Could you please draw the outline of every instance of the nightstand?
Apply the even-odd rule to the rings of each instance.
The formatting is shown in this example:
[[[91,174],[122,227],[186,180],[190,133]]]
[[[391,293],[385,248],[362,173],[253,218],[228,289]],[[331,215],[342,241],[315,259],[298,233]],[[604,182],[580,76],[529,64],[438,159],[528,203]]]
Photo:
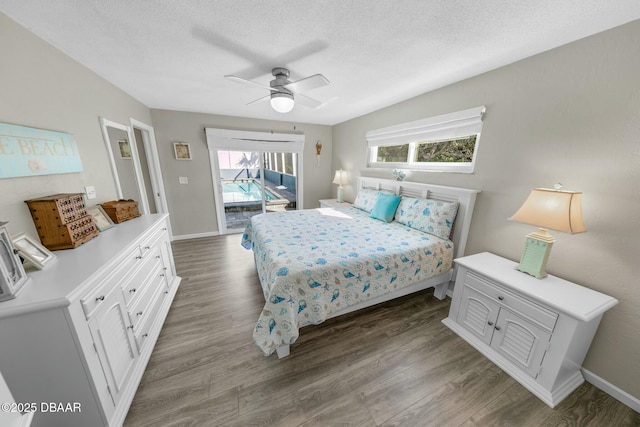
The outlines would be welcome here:
[[[598,292],[550,275],[543,279],[538,279],[516,270],[517,263],[489,253],[482,253],[454,260],[458,268],[449,316],[443,323],[548,405],[554,407],[585,381],[580,369],[604,313],[618,303],[616,299]]]
[[[336,200],[338,199],[322,199],[324,200],[319,200],[320,206],[322,208],[331,208],[346,207],[351,206],[351,203],[347,202],[343,202],[341,203]]]

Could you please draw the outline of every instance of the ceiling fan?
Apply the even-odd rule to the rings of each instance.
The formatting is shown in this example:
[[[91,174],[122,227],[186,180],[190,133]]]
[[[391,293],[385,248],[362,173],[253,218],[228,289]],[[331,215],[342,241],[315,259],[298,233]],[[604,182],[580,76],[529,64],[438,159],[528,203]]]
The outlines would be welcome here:
[[[225,75],[224,77],[234,81],[259,87],[270,91],[270,95],[265,96],[249,103],[247,105],[270,98],[271,107],[276,111],[282,113],[290,112],[294,106],[294,98],[301,104],[311,108],[318,108],[322,103],[303,94],[305,92],[328,85],[329,81],[321,74],[315,74],[305,78],[292,82],[289,79],[290,73],[288,69],[281,67],[272,68],[272,74],[275,78],[271,81],[269,86],[239,77],[232,75]]]

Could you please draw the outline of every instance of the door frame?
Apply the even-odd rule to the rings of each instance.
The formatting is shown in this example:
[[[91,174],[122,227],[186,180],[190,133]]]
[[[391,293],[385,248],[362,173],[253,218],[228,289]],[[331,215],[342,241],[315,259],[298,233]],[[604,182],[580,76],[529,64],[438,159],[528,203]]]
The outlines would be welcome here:
[[[107,127],[111,127],[125,132],[130,146],[136,182],[140,196],[139,207],[142,214],[148,214],[149,212],[147,201],[146,190],[144,184],[140,162],[133,132],[131,127],[102,117],[99,117],[102,132],[115,184],[118,199],[122,199],[123,195],[122,188],[116,165],[114,154],[112,149]]]
[[[163,180],[157,145],[154,128],[134,118],[130,118],[131,125],[132,129],[137,127],[141,132],[143,141],[142,142],[144,147],[151,180],[151,186],[153,190],[153,195],[156,207],[159,213],[169,213]],[[136,134],[132,132],[134,139]]]
[[[298,133],[280,133],[257,131],[249,131],[214,128],[205,128],[205,131],[209,153],[216,214],[219,234],[227,234],[237,232],[235,229],[229,230],[226,225],[226,221],[220,176],[220,169],[217,156],[217,150],[246,151],[256,151],[260,153],[260,160],[261,170],[264,167],[262,153],[267,152],[281,152],[296,153],[298,161],[296,180],[296,209],[300,209],[303,205],[303,158],[305,135]],[[263,179],[263,173],[261,173],[261,182]]]

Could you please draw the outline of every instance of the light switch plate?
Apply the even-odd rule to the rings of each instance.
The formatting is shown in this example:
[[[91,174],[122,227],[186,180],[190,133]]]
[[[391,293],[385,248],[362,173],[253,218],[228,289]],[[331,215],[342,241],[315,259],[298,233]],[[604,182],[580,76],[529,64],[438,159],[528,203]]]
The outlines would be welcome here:
[[[182,184],[188,184],[188,177],[179,177],[179,183]]]
[[[84,188],[87,199],[95,199],[96,197],[96,192],[95,187],[91,186],[85,186]]]

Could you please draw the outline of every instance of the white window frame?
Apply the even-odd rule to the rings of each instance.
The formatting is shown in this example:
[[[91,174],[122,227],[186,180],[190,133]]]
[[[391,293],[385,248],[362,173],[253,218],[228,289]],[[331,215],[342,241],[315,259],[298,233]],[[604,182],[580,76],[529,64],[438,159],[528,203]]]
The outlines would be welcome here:
[[[368,168],[379,168],[383,169],[404,168],[412,170],[439,171],[444,172],[473,173],[482,129],[484,114],[486,110],[485,106],[478,107],[392,126],[367,132],[366,136],[368,148],[367,152],[368,158]],[[465,137],[477,134],[472,162],[414,162],[416,145],[421,142],[428,141],[440,141]],[[407,162],[377,162],[377,148],[383,146],[395,146],[409,144],[409,150]]]

